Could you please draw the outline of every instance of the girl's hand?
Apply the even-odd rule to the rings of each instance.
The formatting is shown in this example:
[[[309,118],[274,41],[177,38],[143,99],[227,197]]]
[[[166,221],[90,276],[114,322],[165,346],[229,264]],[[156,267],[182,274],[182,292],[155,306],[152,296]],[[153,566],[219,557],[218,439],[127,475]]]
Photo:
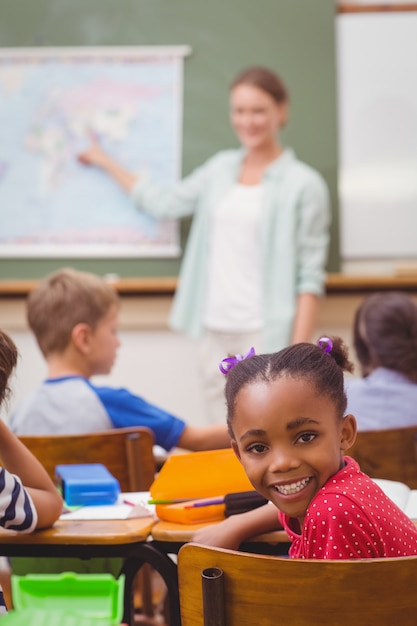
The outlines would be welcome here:
[[[236,521],[231,517],[217,524],[212,524],[196,531],[192,538],[192,542],[208,546],[224,548],[233,550],[237,550],[241,542],[240,535],[237,528]]]
[[[231,516],[219,523],[204,527],[196,531],[192,538],[193,542],[209,546],[237,550],[242,542],[260,534],[282,529],[278,521],[278,512],[274,505],[269,503],[256,509],[243,513]]]

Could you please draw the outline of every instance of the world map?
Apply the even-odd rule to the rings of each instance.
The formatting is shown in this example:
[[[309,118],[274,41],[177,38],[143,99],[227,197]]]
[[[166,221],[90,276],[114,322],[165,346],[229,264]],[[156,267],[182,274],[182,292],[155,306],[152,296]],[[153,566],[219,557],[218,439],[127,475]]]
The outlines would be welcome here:
[[[180,172],[180,146],[182,107],[182,57],[171,54],[141,54],[140,48],[121,52],[111,48],[100,52],[66,49],[65,51],[33,49],[17,54],[3,49],[0,59],[0,120],[2,128],[2,141],[0,145],[0,256],[97,256],[171,256],[179,254],[179,229],[176,221],[158,221],[141,214],[127,195],[112,179],[99,170],[79,163],[76,156],[88,146],[91,134],[97,137],[104,149],[128,171],[149,177],[162,185],[169,185],[178,180]]]

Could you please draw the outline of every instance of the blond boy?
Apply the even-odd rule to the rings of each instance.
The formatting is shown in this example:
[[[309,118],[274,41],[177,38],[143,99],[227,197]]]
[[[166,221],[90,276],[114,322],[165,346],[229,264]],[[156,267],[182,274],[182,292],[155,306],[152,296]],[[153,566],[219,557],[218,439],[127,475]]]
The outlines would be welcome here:
[[[91,376],[110,373],[119,347],[118,330],[119,298],[114,288],[95,274],[65,268],[51,274],[41,281],[29,295],[27,303],[27,319],[48,366],[48,378],[12,414],[10,424],[15,434],[64,434],[90,432],[114,428],[133,426],[147,426],[153,431],[156,444],[168,450],[176,446],[191,450],[224,448],[231,444],[226,425],[195,427],[187,424],[182,420],[125,389],[95,386],[90,380]]]

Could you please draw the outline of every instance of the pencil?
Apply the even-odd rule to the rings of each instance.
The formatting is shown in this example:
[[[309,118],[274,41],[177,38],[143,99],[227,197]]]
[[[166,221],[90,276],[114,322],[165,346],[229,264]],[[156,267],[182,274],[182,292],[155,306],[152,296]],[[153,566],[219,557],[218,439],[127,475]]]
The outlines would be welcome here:
[[[224,498],[222,497],[223,498],[218,498],[209,500],[205,500],[193,503],[194,504],[187,505],[184,507],[185,509],[196,508],[202,507],[209,506],[224,504]]]
[[[157,505],[162,504],[172,504],[186,502],[190,500],[190,498],[185,498],[187,499],[151,499],[147,500],[148,504],[153,504]]]

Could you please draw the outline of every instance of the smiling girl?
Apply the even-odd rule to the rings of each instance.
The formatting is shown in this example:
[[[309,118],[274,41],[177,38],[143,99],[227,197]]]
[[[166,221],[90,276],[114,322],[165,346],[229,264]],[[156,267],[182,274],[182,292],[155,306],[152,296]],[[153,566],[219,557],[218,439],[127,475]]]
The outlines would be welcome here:
[[[254,488],[271,502],[255,511],[230,517],[221,524],[197,532],[192,541],[236,549],[243,540],[262,532],[284,528],[291,539],[290,556],[295,558],[340,559],[408,556],[417,554],[417,530],[412,522],[359,467],[355,461],[344,454],[353,445],[356,435],[356,422],[353,415],[346,415],[346,398],[344,390],[343,370],[353,370],[341,338],[321,338],[318,345],[300,343],[273,354],[254,356],[239,361],[227,373],[226,392],[228,423],[233,448]]]
[[[241,147],[218,152],[176,185],[165,190],[148,178],[128,172],[110,157],[92,136],[89,148],[77,157],[82,163],[98,167],[113,178],[129,194],[139,210],[159,218],[181,218],[194,215],[182,265],[170,320],[170,327],[201,339],[201,369],[208,421],[225,423],[224,382],[217,374],[216,365],[225,354],[241,353],[249,345],[254,345],[258,351],[277,351],[290,343],[310,341],[318,310],[318,298],[323,292],[329,235],[330,216],[328,190],[322,176],[310,166],[297,159],[293,151],[283,145],[280,134],[288,120],[289,100],[287,89],[280,77],[266,67],[251,67],[241,71],[232,82],[229,96],[230,122]],[[201,109],[201,126],[205,123],[204,108]]]

